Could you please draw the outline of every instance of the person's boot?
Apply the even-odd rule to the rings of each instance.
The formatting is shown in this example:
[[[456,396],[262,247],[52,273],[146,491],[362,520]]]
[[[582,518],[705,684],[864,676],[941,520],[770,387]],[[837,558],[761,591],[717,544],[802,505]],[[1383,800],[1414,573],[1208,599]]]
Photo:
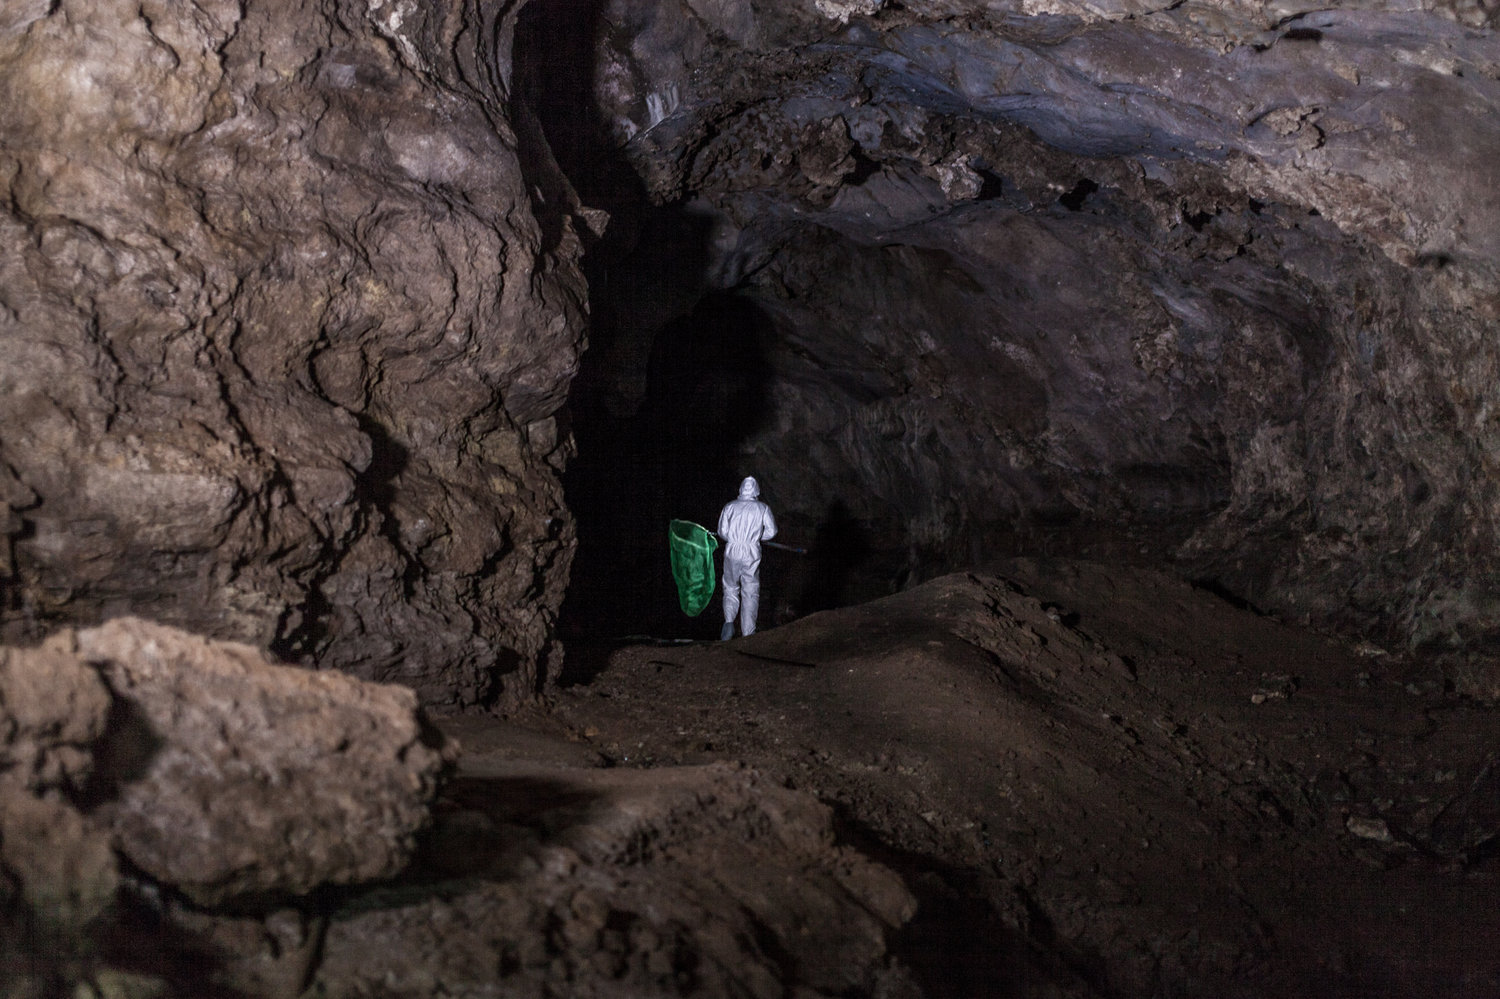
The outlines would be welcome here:
[[[721,628],[720,641],[726,641],[734,638],[734,621],[726,621]]]

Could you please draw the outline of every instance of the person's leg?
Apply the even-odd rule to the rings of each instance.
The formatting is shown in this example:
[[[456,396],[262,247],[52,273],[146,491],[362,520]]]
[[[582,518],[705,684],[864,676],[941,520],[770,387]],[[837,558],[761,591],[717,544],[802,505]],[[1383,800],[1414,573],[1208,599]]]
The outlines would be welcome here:
[[[741,607],[740,588],[738,574],[738,566],[726,556],[721,582],[723,590],[723,602],[724,624],[721,630],[721,640],[728,640],[734,636],[734,624]]]
[[[740,579],[740,588],[739,603],[741,634],[747,636],[755,633],[759,599],[759,581],[757,573],[747,573]]]

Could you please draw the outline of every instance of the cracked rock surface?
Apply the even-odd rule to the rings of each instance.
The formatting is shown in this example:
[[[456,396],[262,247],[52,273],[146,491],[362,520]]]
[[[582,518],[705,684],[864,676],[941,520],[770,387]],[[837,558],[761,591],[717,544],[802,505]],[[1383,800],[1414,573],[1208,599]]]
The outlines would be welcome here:
[[[612,420],[637,419],[650,486],[685,449],[722,482],[698,498],[705,518],[736,476],[753,472],[788,525],[809,532],[840,508],[904,558],[914,578],[1015,551],[1145,552],[1282,613],[1434,647],[1483,647],[1500,622],[1495,590],[1497,433],[1490,388],[1500,370],[1493,331],[1500,320],[1500,41],[1488,6],[1436,3],[1346,10],[1233,3],[687,3],[610,0],[581,32],[593,59],[591,119],[554,111],[546,121],[562,156],[579,185],[617,213],[618,256],[604,255],[609,288],[595,292],[602,438],[620,448]],[[697,342],[719,365],[672,367]],[[673,276],[670,259],[701,276],[695,288]],[[658,237],[671,227],[692,234],[675,245]]]
[[[157,924],[164,898],[192,910],[273,910],[304,899],[319,888],[356,886],[393,877],[407,866],[457,748],[423,720],[410,689],[268,663],[253,647],[206,639],[139,619],[119,618],[99,628],[58,633],[37,649],[0,648],[0,964],[7,971],[0,993],[9,998],[58,994],[63,982],[99,981],[95,973],[140,972],[145,982],[169,963],[176,946]]]
[[[570,443],[556,421],[582,346],[583,291],[571,208],[538,192],[565,188],[535,144],[509,126],[509,12],[456,4],[23,2],[0,11],[0,572],[5,636],[32,640],[57,623],[89,624],[127,611],[374,679],[405,682],[431,704],[503,703],[532,696],[554,651],[549,631],[567,576],[574,532],[555,477]]]

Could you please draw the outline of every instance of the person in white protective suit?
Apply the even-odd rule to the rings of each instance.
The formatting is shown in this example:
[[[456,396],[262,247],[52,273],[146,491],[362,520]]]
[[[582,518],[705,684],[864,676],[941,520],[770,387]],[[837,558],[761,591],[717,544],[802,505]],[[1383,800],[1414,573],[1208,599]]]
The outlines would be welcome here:
[[[759,601],[759,570],[761,559],[761,541],[775,537],[777,527],[770,508],[758,499],[759,487],[755,477],[747,477],[741,482],[738,498],[725,505],[720,513],[717,534],[725,543],[722,583],[724,591],[723,602],[725,622],[721,631],[721,641],[733,638],[735,620],[738,615],[742,636],[755,633]]]

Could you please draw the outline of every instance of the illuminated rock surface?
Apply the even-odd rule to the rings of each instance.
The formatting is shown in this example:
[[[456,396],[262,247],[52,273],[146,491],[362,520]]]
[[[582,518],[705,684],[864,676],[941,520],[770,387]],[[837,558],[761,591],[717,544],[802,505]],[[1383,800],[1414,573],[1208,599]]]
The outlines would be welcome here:
[[[132,898],[185,898],[195,905],[256,909],[303,900],[317,889],[379,881],[406,869],[442,777],[458,750],[422,720],[410,689],[268,663],[251,647],[202,639],[165,626],[123,617],[96,629],[60,633],[35,650],[0,648],[0,897],[5,903],[1,959],[15,976],[4,995],[48,994],[46,983],[96,963],[116,919],[132,932],[144,932],[151,924],[129,916]],[[155,952],[148,945],[122,962],[128,967]],[[13,949],[30,940],[35,968]]]
[[[577,238],[565,205],[531,206],[535,151],[509,127],[496,11],[473,24],[396,5],[348,3],[314,11],[294,4],[21,3],[0,15],[0,428],[0,500],[7,635],[34,638],[50,626],[131,612],[379,680],[403,681],[429,702],[464,706],[526,698],[537,684],[573,546],[555,469],[568,442],[555,423],[584,336]]]
[[[1499,593],[1500,55],[1493,5],[1466,0],[1319,9],[1287,3],[1030,0],[532,0],[528,3],[15,0],[0,12],[0,632],[8,649],[98,625],[0,663],[0,996],[429,995],[1302,996],[1497,995],[1495,715]],[[669,640],[717,634],[717,620],[679,618],[663,552],[670,517],[711,523],[743,474],[755,474],[798,555],[768,554],[761,634],[704,649]],[[438,794],[439,749],[413,713],[417,703],[451,713],[443,723],[471,746],[457,782]],[[342,673],[410,688],[376,695]]]

